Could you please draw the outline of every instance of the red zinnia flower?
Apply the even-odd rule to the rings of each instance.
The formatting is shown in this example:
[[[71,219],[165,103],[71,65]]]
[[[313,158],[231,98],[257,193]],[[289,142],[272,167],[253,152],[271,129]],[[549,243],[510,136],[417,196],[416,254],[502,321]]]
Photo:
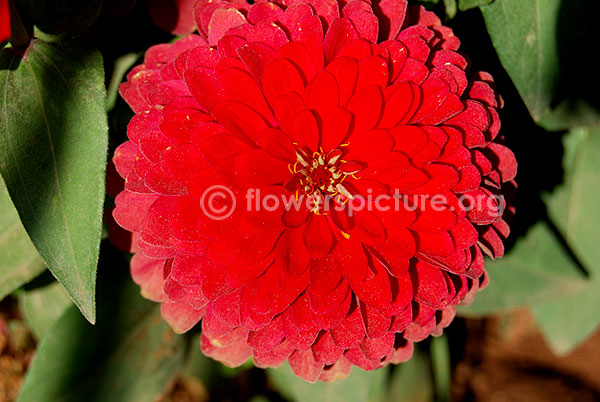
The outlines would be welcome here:
[[[497,110],[503,105],[488,74],[466,75],[468,63],[458,52],[459,40],[434,14],[400,0],[382,0],[374,6],[364,1],[350,0],[343,7],[335,0],[281,0],[276,2],[197,1],[194,12],[199,34],[148,49],[144,64],[133,69],[120,91],[136,113],[128,128],[129,141],[118,147],[113,160],[126,188],[116,197],[115,221],[133,234],[131,272],[145,297],[162,303],[163,317],[180,333],[202,320],[202,348],[207,355],[234,367],[252,356],[257,367],[273,367],[288,360],[295,373],[309,381],[330,380],[347,374],[353,364],[367,370],[410,359],[414,342],[439,333],[451,322],[457,304],[467,302],[486,282],[482,250],[493,257],[501,256],[508,227],[502,217],[505,205],[503,196],[516,174],[516,162],[511,151],[502,144]],[[276,200],[312,197],[313,205],[293,208]],[[383,200],[371,208],[358,208],[359,203],[378,197]]]
[[[9,0],[0,0],[0,43],[10,39],[11,34],[10,17]]]

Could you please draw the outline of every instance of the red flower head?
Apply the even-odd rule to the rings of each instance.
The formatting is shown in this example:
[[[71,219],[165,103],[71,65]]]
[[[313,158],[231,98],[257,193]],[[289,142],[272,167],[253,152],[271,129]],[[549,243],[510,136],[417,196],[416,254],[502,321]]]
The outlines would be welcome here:
[[[163,317],[180,333],[202,321],[202,348],[207,355],[234,367],[253,357],[256,366],[272,368],[288,360],[295,373],[309,381],[330,380],[348,374],[353,364],[368,370],[410,359],[414,342],[439,333],[454,317],[455,305],[468,301],[486,282],[482,252],[499,257],[509,228],[501,216],[506,207],[502,193],[512,186],[517,164],[511,151],[500,143],[498,109],[503,105],[488,74],[466,75],[468,63],[457,51],[460,42],[434,14],[400,0],[383,0],[373,6],[366,1],[302,0],[247,2],[200,0],[193,9],[199,34],[148,49],[144,64],[134,68],[120,92],[136,113],[128,128],[129,141],[118,147],[113,160],[126,188],[116,197],[115,221],[133,234],[131,272],[145,297],[162,303]]]
[[[9,0],[0,0],[0,43],[9,40],[11,35],[10,17]]]

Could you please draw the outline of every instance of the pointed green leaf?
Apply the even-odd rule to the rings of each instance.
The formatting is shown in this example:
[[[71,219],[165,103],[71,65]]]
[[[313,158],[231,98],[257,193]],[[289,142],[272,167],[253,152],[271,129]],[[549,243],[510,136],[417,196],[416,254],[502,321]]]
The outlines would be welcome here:
[[[175,334],[161,317],[159,305],[145,300],[139,295],[139,288],[122,274],[115,275],[108,272],[113,266],[101,272],[111,277],[105,279],[99,293],[98,323],[93,327],[78,313],[76,307],[69,308],[44,336],[36,351],[35,357],[29,369],[18,402],[78,402],[82,401],[97,402],[122,402],[155,401],[182,368],[186,346],[185,337]],[[127,270],[121,264],[120,268],[126,276]]]
[[[519,240],[513,249],[503,258],[493,261],[486,261],[486,269],[490,278],[490,282],[487,288],[479,292],[472,305],[458,308],[458,313],[465,315],[479,315],[488,314],[513,307],[544,302],[566,294],[572,294],[583,289],[588,285],[585,275],[556,236],[544,222],[540,222],[530,229],[525,237]]]
[[[18,288],[31,280],[37,276],[45,269],[45,265],[41,259],[20,221],[18,214],[11,201],[6,188],[2,179],[0,177],[0,257],[0,300],[1,300]]]
[[[101,55],[93,49],[72,46],[67,47],[34,40],[22,59],[10,49],[0,50],[0,170],[25,228],[48,267],[63,285],[81,311],[92,323],[95,319],[95,278],[101,230],[107,143],[107,128],[103,69]]]
[[[600,196],[600,130],[576,129],[565,137],[564,180],[562,185],[546,197],[550,217],[563,234],[568,244],[584,266],[590,277],[589,284],[585,290],[576,294],[557,298],[553,301],[535,307],[533,311],[552,346],[558,352],[567,352],[591,334],[600,324],[598,309],[600,305],[600,248],[597,243],[600,238],[600,211],[598,207]]]
[[[492,3],[481,8],[489,34],[503,66],[510,76],[527,106],[533,118],[537,120],[545,113],[554,97],[557,85],[560,66],[556,39],[557,31],[557,22],[561,0],[497,0]]]

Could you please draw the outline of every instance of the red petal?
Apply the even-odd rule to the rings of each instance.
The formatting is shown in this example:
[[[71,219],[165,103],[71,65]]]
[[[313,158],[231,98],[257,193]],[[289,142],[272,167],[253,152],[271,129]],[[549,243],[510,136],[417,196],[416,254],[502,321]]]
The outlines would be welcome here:
[[[248,138],[254,142],[258,139],[259,133],[268,127],[263,117],[244,103],[228,101],[218,102],[218,104],[213,111],[214,115],[223,126],[231,132],[240,136]]]
[[[397,277],[401,277],[408,272],[410,259],[416,254],[416,242],[410,231],[406,230],[387,230],[387,235],[386,242],[375,249],[384,257],[388,264],[388,268],[391,274]]]
[[[202,335],[201,340],[202,351],[206,355],[220,362],[229,367],[236,367],[242,365],[251,356],[252,350],[247,344],[244,338],[239,339],[238,341],[228,346],[221,347],[211,344],[211,341],[206,336]]]
[[[279,159],[274,158],[262,150],[252,150],[238,155],[235,160],[235,168],[239,178],[247,184],[249,188],[260,188],[282,182],[289,178],[290,174],[288,168],[288,163]]]
[[[349,314],[344,319],[340,325],[330,331],[333,340],[336,345],[341,348],[346,349],[352,348],[357,346],[361,343],[365,336],[365,330],[363,321],[360,310],[357,306],[354,306]]]
[[[270,324],[259,330],[249,332],[247,341],[249,346],[253,347],[258,352],[268,352],[280,344],[284,337],[284,333],[281,316],[277,316]]]
[[[321,71],[314,77],[306,88],[305,95],[304,95],[306,107],[315,110],[322,118],[327,115],[330,110],[339,105],[339,89],[335,77],[330,73],[326,71]]]
[[[392,299],[392,294],[389,276],[388,272],[382,264],[375,258],[370,258],[369,271],[367,275],[367,279],[358,284],[352,284],[352,287],[360,301],[361,301],[374,307],[382,309],[389,305]]]
[[[360,347],[362,351],[368,359],[373,360],[380,360],[392,352],[394,348],[395,335],[392,331],[383,336],[378,338],[367,338],[361,343]]]
[[[436,256],[447,257],[455,251],[454,243],[451,237],[447,232],[435,233],[420,233],[414,233],[417,241],[417,248],[419,252]]]
[[[322,331],[317,338],[315,342],[312,346],[312,350],[315,361],[321,363],[328,365],[335,363],[345,350],[337,346],[336,346],[329,331]]]
[[[220,98],[226,101],[233,101],[242,103],[248,105],[262,116],[265,120],[274,123],[274,118],[272,115],[271,110],[267,104],[261,91],[255,81],[247,72],[233,68],[228,68],[217,73],[218,86]]]
[[[317,72],[313,58],[306,47],[301,42],[288,42],[279,49],[279,56],[292,62],[299,71],[301,76],[305,82],[310,82]],[[297,93],[302,93],[301,91]]]
[[[185,71],[184,75],[185,81],[194,99],[206,110],[212,110],[218,98],[217,89],[217,83],[213,71],[207,68],[193,68]]]
[[[405,19],[407,6],[407,2],[394,0],[381,0],[378,5],[381,14],[385,16],[385,18],[380,18],[380,37],[383,39],[395,39],[400,31]]]
[[[384,93],[386,98],[383,116],[379,126],[385,128],[391,128],[409,121],[413,116],[419,106],[421,95],[417,87],[413,84],[406,82],[401,82],[385,88]]]
[[[310,349],[305,351],[297,350],[288,358],[290,366],[295,374],[307,381],[313,383],[317,381],[323,370],[324,364],[315,362],[312,351]]]
[[[517,162],[513,153],[510,149],[503,145],[496,143],[490,143],[487,148],[493,155],[497,158],[498,162],[495,166],[499,171],[503,182],[511,181],[516,176],[517,168]]]
[[[208,25],[208,42],[210,46],[215,46],[219,40],[223,37],[228,30],[246,23],[246,19],[239,11],[234,8],[223,9],[223,8],[214,11]]]
[[[383,101],[383,97],[381,90],[378,86],[371,86],[355,93],[350,100],[348,104],[348,110],[354,114],[355,120],[355,127],[354,132],[360,132],[372,129],[376,126],[380,119],[382,113]]]
[[[414,297],[415,301],[426,305],[434,309],[439,310],[445,308],[452,298],[450,291],[451,284],[444,273],[439,268],[418,259],[411,272],[411,276],[416,289]]]
[[[378,55],[370,56],[363,59],[359,62],[359,75],[357,85],[357,91],[370,86],[373,85],[379,86],[385,88],[388,83],[388,77],[389,69],[386,59]]]
[[[347,3],[343,10],[344,17],[350,19],[358,32],[361,38],[369,41],[373,43],[377,42],[379,31],[379,19],[373,13],[370,6],[368,4],[358,0]]]
[[[310,54],[317,71],[321,71],[324,65],[323,44],[323,27],[320,18],[317,16],[309,16],[301,20],[297,25],[292,33],[292,40],[301,42],[306,47]]]
[[[365,326],[368,338],[377,338],[381,337],[385,335],[389,329],[391,324],[391,318],[385,316],[377,309],[371,306],[361,303],[360,305],[361,311]]]
[[[323,121],[323,126],[321,140],[321,147],[325,150],[330,150],[338,148],[340,144],[342,144],[349,132],[353,115],[341,107],[332,108],[329,113],[324,116]]]
[[[161,314],[163,318],[173,329],[177,333],[185,333],[200,321],[204,314],[204,310],[194,310],[187,305],[166,301],[161,304]]]
[[[335,76],[340,92],[340,104],[344,106],[348,103],[348,101],[354,92],[358,76],[358,63],[355,59],[347,57],[338,57],[329,64],[327,65],[326,70]]]
[[[334,243],[334,239],[327,218],[323,215],[312,214],[309,218],[309,220],[304,232],[304,243],[311,257],[316,258],[321,258],[330,253]]]
[[[113,213],[113,216],[116,222],[122,227],[132,232],[140,232],[142,228],[142,222],[149,208],[158,197],[157,195],[137,194],[127,191],[123,191],[115,198],[116,207]]]
[[[326,59],[328,61],[332,61],[340,50],[341,50],[348,41],[360,38],[352,23],[347,18],[339,18],[334,20],[327,31],[324,41],[324,47]]]
[[[319,127],[316,119],[313,113],[308,110],[304,110],[303,112],[296,113],[292,121],[292,125],[290,135],[293,141],[300,146],[305,146],[314,151],[318,149],[319,139]]]
[[[153,301],[162,302],[163,294],[163,285],[164,281],[163,270],[165,264],[165,260],[148,258],[137,252],[132,258],[130,264],[130,270],[133,281],[141,287],[142,296]]]
[[[376,130],[359,131],[355,131],[348,139],[349,146],[347,155],[343,157],[349,160],[364,161],[375,161],[380,160],[392,150],[394,146],[394,139],[387,130],[375,129]]]

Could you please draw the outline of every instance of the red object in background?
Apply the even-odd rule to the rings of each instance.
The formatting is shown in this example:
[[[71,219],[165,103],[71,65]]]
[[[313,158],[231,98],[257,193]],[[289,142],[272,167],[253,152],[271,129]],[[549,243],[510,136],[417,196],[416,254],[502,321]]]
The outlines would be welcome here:
[[[194,4],[196,0],[148,0],[148,11],[152,20],[158,27],[175,35],[183,35],[192,33],[196,28],[194,16]],[[106,0],[105,4],[111,14],[118,18],[123,18],[130,13],[138,0]]]
[[[155,24],[161,28],[176,35],[183,35],[191,33],[196,29],[194,17],[194,4],[196,0],[149,0],[148,4],[150,15]]]
[[[10,21],[10,17],[9,0],[0,0],[0,43],[10,39],[11,33]]]
[[[347,375],[353,365],[369,370],[410,359],[413,343],[438,334],[452,321],[457,304],[469,302],[487,282],[482,253],[500,258],[509,228],[503,217],[507,209],[504,195],[513,190],[517,164],[511,151],[503,145],[498,110],[503,106],[489,73],[468,74],[468,61],[458,53],[459,39],[432,13],[396,0],[379,1],[377,16],[367,2],[352,0],[341,7],[335,0],[290,1],[287,8],[273,2],[197,1],[194,12],[199,35],[190,35],[174,43],[154,46],[147,51],[143,65],[133,68],[119,90],[136,114],[128,126],[129,140],[116,150],[113,161],[119,174],[125,179],[125,189],[116,197],[115,220],[133,234],[131,273],[146,298],[162,303],[162,315],[177,332],[184,332],[202,320],[202,348],[205,354],[234,367],[252,356],[257,367],[274,367],[287,360],[296,374],[310,381],[330,380]],[[316,196],[318,204],[310,208],[247,210],[247,196],[258,189],[268,197]],[[396,190],[410,202],[348,212],[360,196],[392,195]],[[443,196],[443,208],[434,209],[432,196]],[[423,201],[415,211],[411,195]],[[206,199],[213,195],[213,210],[207,209]]]

